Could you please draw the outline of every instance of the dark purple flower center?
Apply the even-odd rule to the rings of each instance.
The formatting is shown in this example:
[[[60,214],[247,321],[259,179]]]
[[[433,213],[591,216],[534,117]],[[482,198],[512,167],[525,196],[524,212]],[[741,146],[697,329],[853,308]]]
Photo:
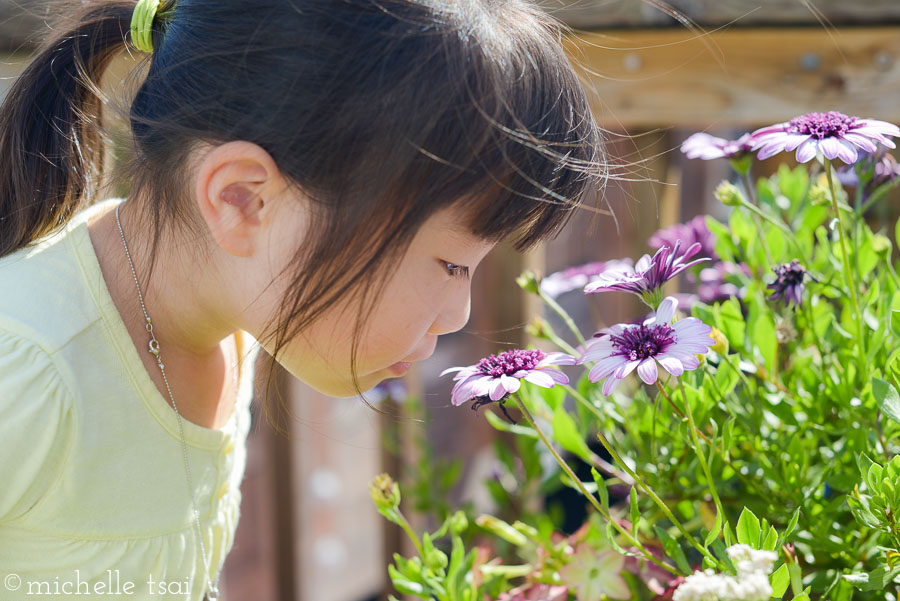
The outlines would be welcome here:
[[[776,283],[781,286],[799,285],[803,283],[803,279],[807,272],[795,259],[789,264],[777,265],[774,269],[777,279]]]
[[[675,341],[675,332],[673,328],[664,324],[648,325],[643,325],[629,327],[618,335],[611,335],[610,339],[617,350],[615,355],[624,356],[633,361],[653,357],[665,351],[667,347]]]
[[[541,360],[545,358],[545,354],[541,351],[537,349],[528,350],[514,349],[513,350],[505,351],[497,355],[491,355],[487,358],[483,358],[476,366],[484,375],[495,377],[499,377],[503,375],[511,376],[521,370],[529,370],[534,369]]]
[[[856,118],[836,111],[832,111],[825,113],[814,112],[794,118],[789,123],[788,132],[814,136],[819,139],[827,137],[841,137],[849,131],[856,123]]]

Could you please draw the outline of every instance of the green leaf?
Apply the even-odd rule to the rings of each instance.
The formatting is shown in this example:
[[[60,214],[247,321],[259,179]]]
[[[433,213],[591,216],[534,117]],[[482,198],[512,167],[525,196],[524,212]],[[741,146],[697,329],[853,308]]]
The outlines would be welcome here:
[[[722,528],[723,520],[721,512],[717,511],[715,521],[712,529],[706,537],[704,543],[704,547],[708,548],[711,543],[718,537],[718,535]]]
[[[563,448],[575,454],[588,463],[592,463],[591,453],[583,437],[578,431],[574,421],[561,404],[556,407],[554,414],[552,423],[554,438]]]
[[[883,467],[877,463],[870,466],[865,478],[868,488],[871,493],[881,493],[881,483],[883,476]]]
[[[405,578],[395,569],[393,565],[388,566],[389,575],[394,586],[401,593],[409,595],[423,596],[425,589],[423,585]]]
[[[876,464],[865,452],[861,452],[857,459],[857,463],[862,477],[865,478],[867,475],[871,466]]]
[[[723,536],[725,545],[729,546],[733,545],[735,541],[735,537],[734,532],[731,527],[730,522],[726,521],[724,525]],[[714,541],[711,546],[715,547],[715,543],[718,541]]]
[[[729,224],[732,234],[738,241],[738,247],[746,249],[747,254],[752,254],[758,245],[757,234],[751,218],[743,208],[735,207],[729,216]]]
[[[895,227],[895,240],[897,243],[898,247],[900,247],[900,219],[898,219],[898,220]]]
[[[454,535],[452,543],[452,549],[450,561],[447,573],[448,592],[450,596],[451,601],[456,601],[457,597],[456,592],[455,581],[459,575],[465,576],[465,567],[464,565],[465,553],[462,541],[460,537]]]
[[[776,529],[770,526],[765,537],[762,541],[761,546],[762,550],[773,551],[776,547],[777,539],[778,537]]]
[[[733,574],[736,574],[736,569],[727,552],[725,545],[728,544],[730,547],[732,543],[727,542],[723,543],[721,539],[717,539],[710,545],[716,557],[725,564],[729,572]],[[730,529],[729,522],[725,521],[726,540],[729,535]]]
[[[730,298],[726,302],[718,304],[714,306],[714,314],[721,330],[728,340],[730,347],[740,348],[744,348],[745,324],[744,319],[738,301],[734,298]]]
[[[706,223],[708,228],[715,238],[715,254],[724,261],[735,262],[734,253],[734,246],[732,240],[731,232],[729,228],[711,216],[706,215]]]
[[[880,526],[880,521],[877,516],[873,513],[869,505],[868,496],[862,496],[859,498],[849,495],[845,498],[852,514],[857,521],[869,527],[874,528]]]
[[[640,514],[637,497],[636,487],[632,486],[630,493],[630,513],[632,525],[632,531],[636,538],[640,518]]]
[[[683,574],[688,575],[692,573],[690,566],[681,547],[675,539],[665,530],[654,524],[654,529],[667,555],[675,561],[679,569]]]
[[[742,512],[739,518],[736,531],[738,542],[749,545],[755,549],[760,549],[760,523],[758,518],[754,515],[752,511],[745,507]]]
[[[723,449],[728,450],[731,448],[731,443],[733,435],[734,426],[736,421],[736,416],[732,415],[726,422],[723,428],[722,440],[723,444]]]
[[[772,588],[772,598],[782,598],[788,587],[790,582],[790,577],[787,564],[782,564],[771,576],[770,581]]]
[[[900,395],[892,384],[878,378],[874,378],[872,382],[872,392],[874,397],[883,413],[898,423],[900,423]]]
[[[595,468],[591,467],[591,472],[594,480],[597,485],[597,491],[600,497],[601,505],[607,514],[609,513],[609,496],[605,481]]]
[[[774,320],[771,311],[764,305],[759,305],[750,311],[750,316],[748,323],[752,340],[760,351],[766,367],[770,372],[773,371],[777,350],[777,340]]]
[[[863,572],[843,575],[843,578],[853,584],[853,586],[862,591],[881,590],[888,584],[900,573],[900,567],[889,570],[884,566],[881,566],[869,573]]]
[[[530,387],[545,400],[551,410],[555,411],[558,407],[562,406],[566,397],[566,390],[561,386],[555,386],[551,388],[545,388],[534,385]]]
[[[891,326],[894,332],[898,335],[900,335],[900,290],[893,295],[891,306]]]
[[[785,163],[779,164],[778,177],[778,186],[783,194],[790,200],[792,209],[800,206],[805,197],[807,188],[809,181],[809,175],[805,166],[799,166],[792,171]]]
[[[797,526],[799,521],[800,513],[800,508],[798,507],[795,511],[787,527],[783,532],[776,545],[776,548],[778,548],[787,541]]]
[[[723,396],[730,395],[734,390],[740,379],[738,370],[740,357],[736,355],[722,356],[714,377],[715,383]]]

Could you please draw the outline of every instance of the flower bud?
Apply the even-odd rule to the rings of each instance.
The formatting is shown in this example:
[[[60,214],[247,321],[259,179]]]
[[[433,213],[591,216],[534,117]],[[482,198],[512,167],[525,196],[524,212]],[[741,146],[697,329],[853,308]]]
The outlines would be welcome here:
[[[464,511],[458,511],[452,516],[449,527],[452,534],[457,536],[459,535],[468,528],[468,521]]]
[[[728,354],[729,346],[728,340],[722,331],[713,326],[710,335],[716,342],[710,348],[718,354],[723,356]]]
[[[890,255],[891,248],[892,246],[889,238],[880,234],[874,234],[872,240],[872,246],[875,253],[884,259]]]
[[[433,549],[426,554],[425,561],[426,566],[433,572],[438,572],[444,569],[448,564],[448,559],[446,554],[442,551],[438,549]]]
[[[524,290],[531,293],[538,294],[539,281],[536,275],[530,270],[526,270],[519,276],[516,279],[517,284]]]
[[[395,509],[399,506],[401,499],[399,485],[393,481],[390,475],[385,472],[376,476],[371,482],[369,488],[370,494],[372,499],[379,511]]]
[[[810,204],[815,205],[831,205],[831,199],[827,178],[823,173],[810,187],[808,195]]]
[[[726,206],[740,206],[745,202],[741,191],[731,183],[727,181],[722,181],[715,190],[715,197]]]
[[[793,544],[785,544],[781,546],[785,556],[785,563],[788,564],[797,563],[797,558],[795,550]]]
[[[477,525],[489,531],[503,539],[517,546],[522,547],[528,545],[528,539],[521,533],[515,529],[506,522],[493,516],[484,514],[476,518]]]

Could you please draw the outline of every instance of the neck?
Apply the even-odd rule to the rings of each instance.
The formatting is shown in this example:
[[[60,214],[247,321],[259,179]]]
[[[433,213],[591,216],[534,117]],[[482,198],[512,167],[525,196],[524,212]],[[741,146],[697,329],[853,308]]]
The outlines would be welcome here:
[[[119,219],[147,312],[152,321],[154,333],[165,355],[194,363],[221,359],[223,341],[238,329],[229,323],[225,302],[221,295],[211,295],[207,291],[221,289],[213,280],[215,270],[204,269],[195,262],[195,253],[184,251],[171,236],[163,237],[158,247],[158,257],[152,280],[147,280],[152,232],[142,224],[133,199],[120,204]],[[124,321],[132,328],[144,330],[146,321],[129,261],[113,208],[89,224],[89,230],[111,295]]]

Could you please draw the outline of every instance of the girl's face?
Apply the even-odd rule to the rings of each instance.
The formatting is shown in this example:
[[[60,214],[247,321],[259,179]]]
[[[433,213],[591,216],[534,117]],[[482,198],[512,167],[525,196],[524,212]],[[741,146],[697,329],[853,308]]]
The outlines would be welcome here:
[[[222,321],[230,332],[240,327],[254,335],[271,355],[275,344],[262,336],[281,304],[294,293],[287,288],[293,273],[285,269],[309,228],[309,202],[287,186],[270,155],[257,145],[243,141],[234,141],[206,149],[198,159],[195,191],[200,211],[222,251],[212,302],[226,307]],[[388,279],[360,333],[356,369],[361,390],[368,390],[386,378],[402,376],[412,362],[426,359],[433,353],[438,335],[460,330],[469,318],[471,278],[480,262],[494,245],[475,236],[463,225],[466,221],[458,207],[439,211],[426,220],[416,233],[401,260],[389,271]],[[357,295],[351,295],[327,309],[279,352],[278,362],[294,376],[331,397],[355,396],[351,367],[351,355],[357,318],[366,309]]]
[[[466,231],[459,211],[448,209],[432,215],[417,232],[403,257],[391,271],[382,293],[375,303],[370,318],[364,322],[357,357],[357,372],[361,389],[365,391],[387,378],[402,376],[414,361],[424,360],[433,354],[438,336],[461,329],[469,319],[471,279],[478,265],[495,244],[486,242]],[[356,395],[351,375],[351,350],[357,317],[363,310],[358,299],[349,299],[330,308],[308,327],[283,350],[278,362],[293,375],[323,393],[338,397]],[[281,247],[277,254],[287,258],[295,250],[296,238],[279,231],[283,226],[273,227],[273,240],[291,241]],[[276,299],[269,294],[266,303],[272,311]],[[284,294],[284,288],[274,285],[270,288]],[[293,223],[290,218],[279,223]]]

